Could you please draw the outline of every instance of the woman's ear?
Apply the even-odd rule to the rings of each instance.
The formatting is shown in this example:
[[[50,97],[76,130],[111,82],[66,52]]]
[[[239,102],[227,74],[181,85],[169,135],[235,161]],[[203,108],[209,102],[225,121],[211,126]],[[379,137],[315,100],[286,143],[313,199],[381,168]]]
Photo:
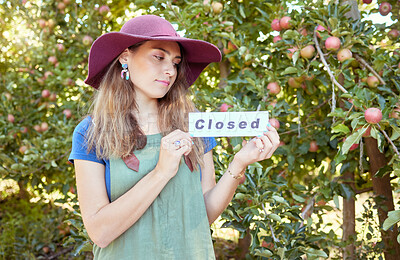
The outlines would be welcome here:
[[[119,62],[122,64],[124,64],[128,63],[129,50],[127,49],[126,49],[120,54],[119,58]]]

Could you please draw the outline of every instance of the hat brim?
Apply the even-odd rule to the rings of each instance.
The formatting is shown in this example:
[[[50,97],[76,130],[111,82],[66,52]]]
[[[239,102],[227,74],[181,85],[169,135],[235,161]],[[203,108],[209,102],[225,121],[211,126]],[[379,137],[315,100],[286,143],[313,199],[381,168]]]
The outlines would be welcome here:
[[[214,45],[204,41],[180,37],[163,36],[149,37],[129,34],[121,32],[110,32],[99,37],[92,45],[89,55],[89,66],[88,75],[84,82],[97,89],[110,63],[117,57],[127,48],[137,43],[148,40],[167,41],[174,41],[180,43],[184,50],[184,54],[188,64],[189,69],[187,77],[188,86],[192,85],[204,69],[212,62],[221,62],[221,51]]]

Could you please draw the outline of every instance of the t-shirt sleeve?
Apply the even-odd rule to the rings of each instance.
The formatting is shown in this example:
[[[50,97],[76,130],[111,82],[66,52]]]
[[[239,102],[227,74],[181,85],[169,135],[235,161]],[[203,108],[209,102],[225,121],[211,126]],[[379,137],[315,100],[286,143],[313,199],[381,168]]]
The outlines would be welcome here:
[[[73,133],[72,145],[72,149],[68,160],[73,164],[75,159],[86,160],[95,162],[100,163],[105,165],[105,164],[104,160],[97,158],[96,153],[94,147],[89,153],[87,150],[87,144],[86,133],[90,124],[91,120],[88,116],[78,124],[75,129]]]
[[[210,151],[217,145],[216,141],[214,137],[203,137],[204,145],[205,145],[204,154],[205,154]]]

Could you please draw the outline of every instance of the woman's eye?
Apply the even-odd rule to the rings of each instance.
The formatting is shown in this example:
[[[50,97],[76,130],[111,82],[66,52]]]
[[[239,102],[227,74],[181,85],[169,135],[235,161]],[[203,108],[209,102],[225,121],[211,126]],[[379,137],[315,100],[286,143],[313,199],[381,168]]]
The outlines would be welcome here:
[[[164,58],[162,57],[157,55],[153,56],[158,60],[162,60]]]

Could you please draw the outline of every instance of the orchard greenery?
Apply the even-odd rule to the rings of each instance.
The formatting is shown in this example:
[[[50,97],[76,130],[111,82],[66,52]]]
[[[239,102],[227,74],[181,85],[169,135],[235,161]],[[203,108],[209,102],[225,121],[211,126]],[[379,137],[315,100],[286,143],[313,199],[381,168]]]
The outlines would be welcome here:
[[[183,36],[208,41],[218,46],[223,54],[223,62],[210,65],[192,87],[192,96],[200,111],[270,111],[271,123],[278,129],[282,144],[270,159],[249,166],[232,202],[222,216],[223,226],[238,230],[243,241],[250,236],[249,247],[244,249],[247,259],[318,259],[323,258],[342,259],[344,255],[369,259],[381,258],[392,259],[390,253],[399,250],[400,237],[395,244],[385,241],[386,234],[397,234],[400,211],[397,201],[378,192],[382,182],[389,186],[388,192],[398,198],[400,169],[400,73],[399,15],[400,5],[398,1],[316,1],[252,1],[248,0],[216,1],[127,1],[22,0],[0,1],[0,47],[1,108],[0,113],[0,179],[15,181],[12,189],[2,186],[1,203],[6,206],[11,201],[21,201],[21,207],[13,207],[10,215],[0,215],[1,239],[0,256],[7,259],[13,251],[29,257],[52,256],[61,253],[82,257],[92,248],[80,218],[75,192],[74,169],[68,161],[73,130],[87,110],[93,90],[82,82],[87,77],[87,58],[93,39],[106,32],[119,30],[124,21],[141,14],[161,15],[173,23]],[[219,138],[214,157],[218,179],[241,146],[242,138]],[[350,219],[340,216],[350,211],[344,203],[355,199],[364,191],[369,191],[360,216]],[[39,212],[28,210],[25,218],[11,217],[30,203],[49,208],[51,215],[34,218]],[[42,223],[36,231],[25,224],[16,232],[3,233],[11,223],[16,227],[24,221]],[[68,227],[68,232],[50,231],[51,235],[41,231],[49,222]],[[374,24],[367,16],[375,13],[386,16],[391,25]],[[353,233],[344,227],[352,221],[357,225]],[[11,242],[6,236],[19,236],[18,244]],[[375,153],[384,158],[378,164]],[[391,202],[392,208],[380,206]],[[325,217],[339,215],[339,220]]]

